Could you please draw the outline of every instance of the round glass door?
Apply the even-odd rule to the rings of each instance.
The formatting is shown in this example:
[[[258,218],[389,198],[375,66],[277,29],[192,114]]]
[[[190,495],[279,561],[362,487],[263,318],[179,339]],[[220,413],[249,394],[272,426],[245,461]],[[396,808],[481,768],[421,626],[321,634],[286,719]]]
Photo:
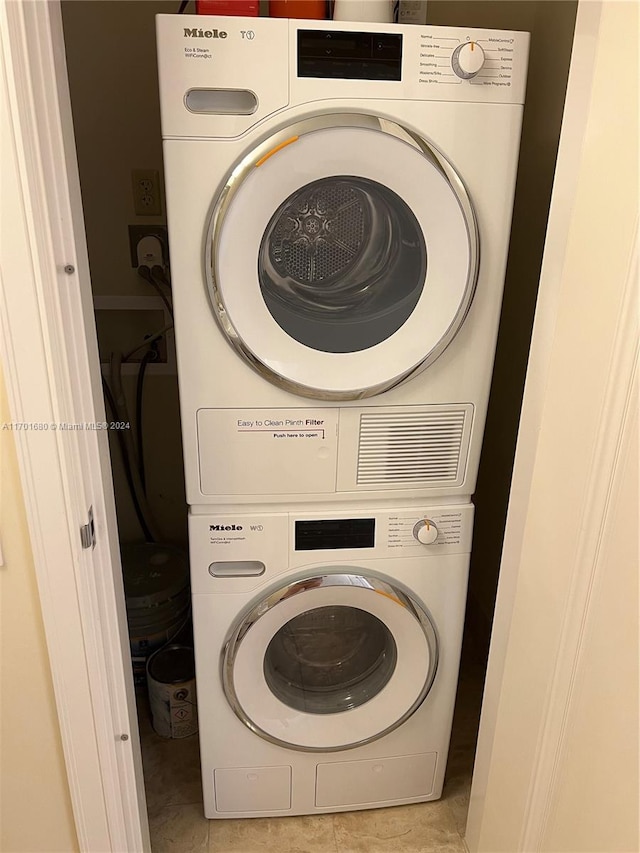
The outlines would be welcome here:
[[[264,659],[264,678],[271,692],[281,701],[295,710],[318,714],[338,713],[359,707],[374,697],[386,686],[394,671],[397,657],[396,644],[390,631],[377,617],[358,608],[332,605],[306,611],[290,620],[278,630],[269,644]]]
[[[318,399],[357,399],[381,393],[431,364],[453,340],[471,305],[478,272],[478,240],[475,214],[463,183],[447,159],[421,137],[392,121],[369,115],[342,114],[319,116],[292,124],[261,143],[235,167],[215,203],[209,228],[206,270],[211,303],[221,329],[242,358],[268,380],[295,393]]]
[[[237,716],[255,733],[273,742],[304,751],[325,751],[345,749],[375,740],[400,725],[418,708],[430,690],[436,671],[438,657],[436,631],[423,605],[388,581],[347,571],[313,576],[280,588],[263,598],[239,621],[226,643],[223,664],[223,683],[226,697]]]
[[[315,350],[332,353],[357,352],[375,346],[393,335],[410,317],[419,300],[425,282],[426,252],[424,237],[415,215],[399,196],[378,182],[352,176],[336,176],[315,181],[294,192],[277,208],[267,227],[258,253],[258,274],[262,296],[269,311],[280,327],[295,340]]]

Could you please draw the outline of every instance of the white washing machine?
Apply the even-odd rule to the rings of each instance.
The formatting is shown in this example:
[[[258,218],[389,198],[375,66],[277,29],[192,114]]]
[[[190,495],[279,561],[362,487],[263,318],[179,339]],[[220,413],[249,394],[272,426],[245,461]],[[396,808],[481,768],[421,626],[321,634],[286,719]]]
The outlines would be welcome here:
[[[191,563],[202,771],[205,813],[208,818],[279,816],[361,809],[432,800],[441,796],[450,735],[460,654],[474,507],[469,505],[431,506],[426,515],[409,506],[369,511],[242,513],[190,516]]]
[[[464,502],[474,490],[489,390],[507,253],[530,38],[527,33],[404,25],[170,15],[157,18],[160,90],[187,496],[192,506],[337,500],[442,498]]]

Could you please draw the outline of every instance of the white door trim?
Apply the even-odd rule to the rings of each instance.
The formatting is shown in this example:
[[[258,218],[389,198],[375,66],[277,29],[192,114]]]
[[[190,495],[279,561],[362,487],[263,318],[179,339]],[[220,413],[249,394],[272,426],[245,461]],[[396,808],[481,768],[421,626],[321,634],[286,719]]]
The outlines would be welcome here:
[[[637,219],[631,190],[619,194],[587,182],[605,142],[598,143],[606,99],[602,95],[614,50],[616,8],[626,4],[580,2],[575,37],[515,463],[467,829],[467,842],[471,851],[531,851],[544,849],[545,832],[556,790],[557,772],[564,755],[567,721],[600,552],[638,358],[637,267]],[[576,257],[603,263],[586,243],[605,220],[614,223],[602,239],[609,249],[608,268],[601,266],[599,282],[577,263]],[[580,354],[580,340],[591,350],[580,360],[567,358],[570,347]],[[632,141],[620,146],[620,162],[629,165]],[[608,214],[613,196],[620,206],[615,221]],[[619,128],[602,137],[609,145],[619,138]],[[629,174],[614,174],[618,189]],[[555,490],[548,489],[552,471]],[[578,244],[576,221],[582,228]],[[575,365],[569,379],[567,364]],[[598,285],[605,277],[606,291]]]
[[[576,681],[596,576],[602,570],[601,557],[611,517],[611,498],[620,475],[619,464],[630,419],[633,394],[637,384],[639,352],[638,281],[638,234],[637,225],[619,317],[605,398],[599,425],[594,456],[590,463],[590,478],[582,509],[582,536],[575,553],[575,563],[558,647],[559,651],[548,696],[522,831],[521,849],[526,851],[539,849],[546,832],[557,786],[559,769],[566,749],[568,713],[574,699]]]
[[[66,71],[60,3],[19,1],[1,4],[3,127],[3,243],[0,297],[3,360],[13,421],[40,427],[16,430],[16,442],[78,841],[83,852],[149,850],[141,760],[128,651],[112,483],[106,432],[93,429],[61,431],[61,423],[85,424],[105,421],[102,397],[86,247]],[[91,505],[95,521],[96,547],[83,550],[79,534]]]
[[[514,467],[487,671],[465,842],[473,853],[479,849],[482,820],[496,727],[521,555],[530,489],[535,467],[537,439],[544,403],[559,298],[560,278],[580,169],[582,144],[587,121],[597,41],[601,3],[581,1],[578,6],[566,101],[557,161],[541,277],[541,283],[548,270],[556,277],[548,285],[543,301],[541,288],[538,297]]]

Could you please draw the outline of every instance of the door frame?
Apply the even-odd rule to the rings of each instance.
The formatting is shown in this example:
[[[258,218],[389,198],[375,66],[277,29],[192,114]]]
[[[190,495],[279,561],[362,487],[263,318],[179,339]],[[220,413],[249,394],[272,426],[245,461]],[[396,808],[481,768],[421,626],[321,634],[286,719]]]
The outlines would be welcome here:
[[[637,143],[637,124],[619,119],[628,104],[637,104],[637,80],[632,74],[614,92],[609,85],[612,68],[634,63],[633,45],[618,51],[618,33],[637,24],[638,4],[587,1],[579,4],[512,480],[465,840],[472,853],[548,850],[563,773],[570,759],[570,716],[581,704],[579,672],[590,665],[584,654],[585,637],[592,622],[598,583],[613,567],[604,565],[603,555],[611,545],[612,497],[620,480],[623,447],[632,442],[633,399],[639,369],[640,317],[638,310],[638,236]],[[637,554],[635,529],[615,543]],[[586,752],[588,736],[581,730],[582,768],[592,756]],[[617,162],[601,172],[599,166],[615,147]],[[599,807],[587,783],[585,809]],[[571,826],[559,824],[570,837]],[[604,835],[594,843],[607,844]]]
[[[99,429],[60,429],[60,424],[94,424],[106,421],[102,391],[88,259],[67,76],[60,2],[0,2],[0,67],[3,122],[2,263],[0,282],[0,345],[12,423],[37,425],[14,433],[68,781],[79,846],[82,851],[149,851],[150,847],[142,767],[130,657],[107,432]],[[83,547],[81,529],[94,539],[93,547]]]
[[[131,677],[121,670],[126,644],[123,592],[117,581],[119,566],[113,492],[105,433],[93,431],[72,435],[19,431],[16,440],[64,752],[80,848],[88,853],[150,850]],[[0,293],[3,359],[12,414],[15,421],[81,422],[103,416],[89,274],[66,72],[60,0],[43,3],[15,0],[0,5],[3,59],[1,84],[8,93],[8,112],[13,138],[13,183],[2,187],[23,227],[22,240],[13,243],[3,266]],[[563,121],[563,142],[558,161],[543,272],[548,274],[546,298],[538,307],[531,359],[537,370],[527,379],[527,392],[537,404],[523,410],[520,436],[530,435],[538,423],[549,365],[549,338],[556,319],[561,276],[550,276],[550,266],[562,265],[566,233],[574,204],[598,41],[602,3],[580,0],[565,115],[572,115],[570,128]],[[528,509],[526,498],[535,472],[534,446],[520,446],[510,505],[505,553],[516,560],[502,576],[490,657],[474,783],[468,837],[470,848],[477,851],[484,804],[481,785],[489,770],[519,568],[517,557]],[[539,767],[520,834],[530,849],[537,849],[536,809],[543,808],[548,785]],[[82,550],[79,535],[90,502],[95,512],[96,549]],[[572,661],[576,647],[569,642],[562,657]],[[548,705],[545,720],[564,705]]]

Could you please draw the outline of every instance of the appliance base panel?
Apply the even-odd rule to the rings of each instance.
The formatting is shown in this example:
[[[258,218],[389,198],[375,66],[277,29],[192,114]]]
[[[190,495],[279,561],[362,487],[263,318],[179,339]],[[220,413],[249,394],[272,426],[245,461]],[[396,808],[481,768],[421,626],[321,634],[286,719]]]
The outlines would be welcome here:
[[[297,762],[295,767],[288,766],[203,769],[203,775],[211,773],[213,777],[214,803],[205,802],[205,816],[210,819],[247,818],[257,817],[305,815],[369,809],[436,800],[441,797],[445,765],[437,751],[415,755],[397,756],[367,760],[320,762],[314,755],[304,768]],[[293,786],[312,795],[307,801],[296,796],[297,804],[293,804]]]

